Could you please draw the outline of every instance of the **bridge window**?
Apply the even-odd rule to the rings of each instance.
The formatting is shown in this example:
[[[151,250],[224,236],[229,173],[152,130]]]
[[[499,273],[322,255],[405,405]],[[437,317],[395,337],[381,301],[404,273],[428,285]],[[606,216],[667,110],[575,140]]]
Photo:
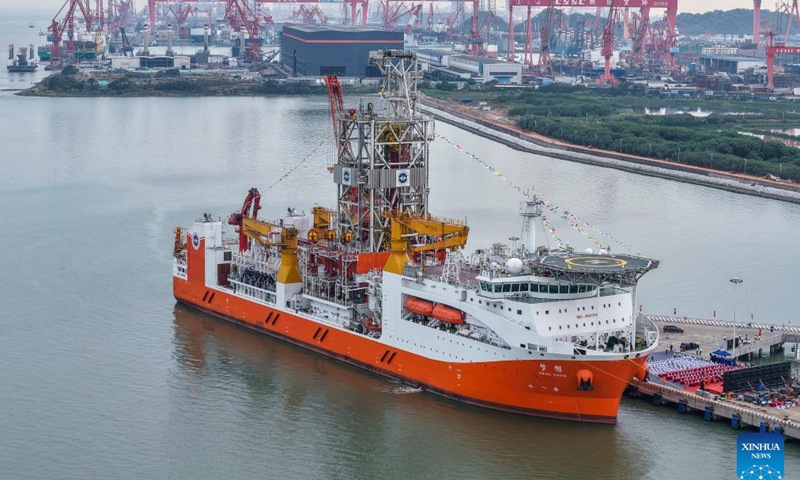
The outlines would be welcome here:
[[[502,292],[505,293],[509,293],[511,288],[511,285],[509,284],[503,284],[502,287]]]
[[[494,293],[501,293],[502,291],[502,285],[494,285]]]
[[[529,284],[528,283],[524,283],[520,285],[520,291],[523,292],[527,292],[529,288]]]
[[[549,288],[549,293],[551,294],[555,294],[559,293],[559,286],[557,285],[550,285]]]
[[[511,287],[511,292],[519,292],[520,286],[519,284],[512,284]]]
[[[569,286],[565,285],[561,285],[559,288],[559,293],[564,294],[570,293],[569,292]]]
[[[585,293],[586,291],[586,285],[579,285],[578,288],[578,293]]]
[[[576,285],[571,285],[569,288],[569,293],[574,294],[574,293],[578,293],[578,286]]]
[[[539,285],[534,283],[535,284],[530,284],[530,291],[533,292],[539,292]]]

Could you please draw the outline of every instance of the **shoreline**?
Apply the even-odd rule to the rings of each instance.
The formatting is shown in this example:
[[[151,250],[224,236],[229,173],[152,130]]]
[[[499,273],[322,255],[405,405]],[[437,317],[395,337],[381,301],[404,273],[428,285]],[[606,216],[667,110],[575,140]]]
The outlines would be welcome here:
[[[800,186],[740,175],[656,159],[651,159],[573,145],[544,137],[533,132],[528,132],[495,119],[491,120],[456,110],[451,103],[438,100],[426,96],[421,102],[422,109],[438,119],[517,150],[597,166],[616,169],[644,175],[700,185],[732,192],[800,204]]]

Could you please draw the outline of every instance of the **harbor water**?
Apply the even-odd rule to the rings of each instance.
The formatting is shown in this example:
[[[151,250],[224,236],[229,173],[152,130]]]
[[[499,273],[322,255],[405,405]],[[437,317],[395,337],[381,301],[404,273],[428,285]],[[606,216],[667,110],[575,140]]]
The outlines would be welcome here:
[[[26,479],[185,478],[539,478],[656,479],[679,478],[734,479],[737,432],[722,422],[711,423],[639,400],[623,399],[617,426],[586,425],[499,413],[454,403],[223,322],[175,303],[171,293],[172,229],[208,214],[225,215],[239,208],[250,186],[262,190],[262,216],[277,217],[291,207],[308,212],[315,203],[334,206],[335,192],[327,168],[335,155],[326,134],[330,128],[327,98],[29,98],[0,91],[0,219],[0,245],[6,253],[0,259],[0,463],[4,478]],[[738,289],[737,316],[767,322],[800,324],[799,272],[800,206],[521,153],[440,122],[436,132],[450,141],[436,140],[431,149],[431,212],[469,220],[472,250],[519,234],[518,191],[503,180],[535,189],[543,198],[589,222],[597,239],[607,239],[613,251],[631,250],[662,260],[662,267],[644,278],[636,294],[646,313],[732,319],[734,307],[733,275],[746,280]],[[28,35],[29,16],[2,15],[0,41],[22,43],[9,35]],[[595,246],[555,214],[548,213],[558,235],[580,248]],[[787,478],[800,474],[800,450],[789,442],[786,453]],[[44,75],[14,76],[1,71],[0,89],[16,88]],[[489,173],[486,163],[503,175]]]

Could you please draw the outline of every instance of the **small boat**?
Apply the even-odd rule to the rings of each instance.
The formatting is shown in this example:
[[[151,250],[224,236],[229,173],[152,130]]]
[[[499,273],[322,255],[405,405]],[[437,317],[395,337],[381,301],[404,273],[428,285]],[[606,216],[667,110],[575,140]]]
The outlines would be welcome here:
[[[32,57],[30,60],[26,57],[32,56],[33,46],[27,47],[20,47],[16,54],[16,58],[15,60],[14,46],[13,44],[9,46],[9,60],[13,60],[11,64],[7,65],[7,70],[10,72],[32,72],[39,68],[37,64],[33,62]]]
[[[29,26],[29,28],[34,28],[34,24],[32,23],[30,23]]]

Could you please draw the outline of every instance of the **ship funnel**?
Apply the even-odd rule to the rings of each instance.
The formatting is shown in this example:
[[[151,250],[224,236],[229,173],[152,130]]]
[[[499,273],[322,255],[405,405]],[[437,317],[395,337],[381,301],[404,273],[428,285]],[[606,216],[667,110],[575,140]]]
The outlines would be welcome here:
[[[209,45],[210,29],[208,24],[204,24],[204,52],[207,53],[209,52]]]
[[[8,58],[9,60],[13,60],[14,58],[14,45],[12,44],[10,45],[9,46],[9,54],[8,52],[9,57]]]
[[[29,60],[33,60],[34,58],[34,48],[33,44],[29,44],[28,51],[28,58]]]

